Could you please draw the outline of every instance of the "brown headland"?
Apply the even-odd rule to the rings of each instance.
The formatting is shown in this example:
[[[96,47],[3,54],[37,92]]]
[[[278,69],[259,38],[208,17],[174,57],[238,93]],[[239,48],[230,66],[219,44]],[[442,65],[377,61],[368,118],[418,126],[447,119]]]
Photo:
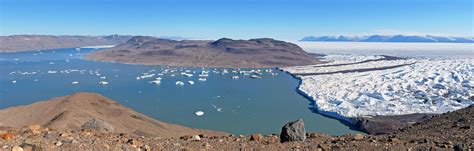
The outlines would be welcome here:
[[[181,66],[206,67],[239,68],[256,68],[279,67],[318,64],[319,62],[314,56],[306,52],[296,44],[267,38],[244,40],[235,40],[224,38],[215,41],[195,40],[184,40],[178,41],[174,40],[162,39],[146,36],[135,36],[124,44],[111,48],[86,55],[86,58],[91,60],[122,63],[156,65]]]

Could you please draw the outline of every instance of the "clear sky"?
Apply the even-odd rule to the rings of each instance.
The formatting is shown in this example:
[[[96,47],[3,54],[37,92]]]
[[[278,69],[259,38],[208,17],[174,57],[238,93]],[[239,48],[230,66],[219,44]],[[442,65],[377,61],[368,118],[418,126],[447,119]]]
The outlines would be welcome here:
[[[27,34],[75,35],[96,35],[119,34],[163,36],[178,36],[187,38],[212,39],[223,37],[242,39],[268,37],[286,40],[296,40],[308,35],[342,35],[393,34],[435,34],[473,36],[473,0],[1,0],[0,11],[0,35]]]

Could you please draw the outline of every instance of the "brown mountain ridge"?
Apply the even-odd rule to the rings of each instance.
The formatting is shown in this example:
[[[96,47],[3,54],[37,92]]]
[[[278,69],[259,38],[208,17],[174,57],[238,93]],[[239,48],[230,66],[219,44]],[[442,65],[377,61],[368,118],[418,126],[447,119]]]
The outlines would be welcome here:
[[[266,38],[243,40],[235,40],[224,38],[215,41],[195,40],[184,40],[178,41],[174,40],[162,39],[146,36],[135,36],[124,44],[115,47],[89,54],[85,57],[92,60],[114,62],[138,64],[181,66],[214,67],[247,68],[279,67],[316,64],[320,62],[310,54],[306,52],[297,45],[292,43]]]
[[[0,52],[16,52],[47,49],[67,48],[82,47],[87,46],[110,45],[115,45],[122,44],[128,41],[132,36],[124,35],[119,35],[97,36],[80,36],[66,35],[62,36],[46,35],[14,35],[10,36],[0,36]]]

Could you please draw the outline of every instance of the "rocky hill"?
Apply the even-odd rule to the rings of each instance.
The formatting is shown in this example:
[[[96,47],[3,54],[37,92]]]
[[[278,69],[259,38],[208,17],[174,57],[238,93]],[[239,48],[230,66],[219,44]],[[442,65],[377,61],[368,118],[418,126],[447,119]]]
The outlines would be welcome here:
[[[145,136],[158,136],[164,138],[195,134],[218,135],[224,135],[227,133],[195,129],[159,121],[125,107],[114,101],[97,94],[89,93],[77,93],[73,95],[54,98],[50,100],[38,102],[30,105],[14,107],[0,110],[0,126],[15,128],[20,128],[31,125],[38,125],[42,127],[46,127],[52,129],[65,131],[87,129],[92,129],[108,133],[127,133],[132,135]]]
[[[115,45],[122,44],[129,40],[133,36],[120,35],[98,36],[62,36],[40,35],[15,35],[11,36],[0,36],[0,52],[16,52],[34,50],[49,49],[64,48],[68,48],[88,46],[109,45]]]
[[[138,64],[152,64],[178,66],[220,67],[246,68],[265,67],[277,67],[316,64],[319,62],[313,56],[305,52],[297,45],[290,43],[267,38],[244,40],[235,40],[224,38],[214,41],[188,40],[175,41],[175,40],[160,39],[146,36],[135,36],[126,43],[115,47],[93,53],[86,56],[86,58],[93,60],[125,63]]]

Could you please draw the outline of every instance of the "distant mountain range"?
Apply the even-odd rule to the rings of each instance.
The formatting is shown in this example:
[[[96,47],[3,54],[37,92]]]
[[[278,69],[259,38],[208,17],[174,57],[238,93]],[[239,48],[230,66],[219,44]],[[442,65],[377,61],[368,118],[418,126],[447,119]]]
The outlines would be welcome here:
[[[305,37],[299,41],[308,41],[331,42],[412,42],[433,43],[474,43],[474,38],[472,37],[459,37],[439,36],[425,35],[425,36],[403,35],[373,35],[369,36],[313,36]]]
[[[110,45],[117,45],[122,44],[129,40],[133,36],[127,35],[119,35],[97,36],[83,36],[65,35],[61,36],[47,35],[13,35],[11,36],[0,36],[0,52],[16,52],[34,50],[48,49],[65,48],[82,47],[87,46]]]

